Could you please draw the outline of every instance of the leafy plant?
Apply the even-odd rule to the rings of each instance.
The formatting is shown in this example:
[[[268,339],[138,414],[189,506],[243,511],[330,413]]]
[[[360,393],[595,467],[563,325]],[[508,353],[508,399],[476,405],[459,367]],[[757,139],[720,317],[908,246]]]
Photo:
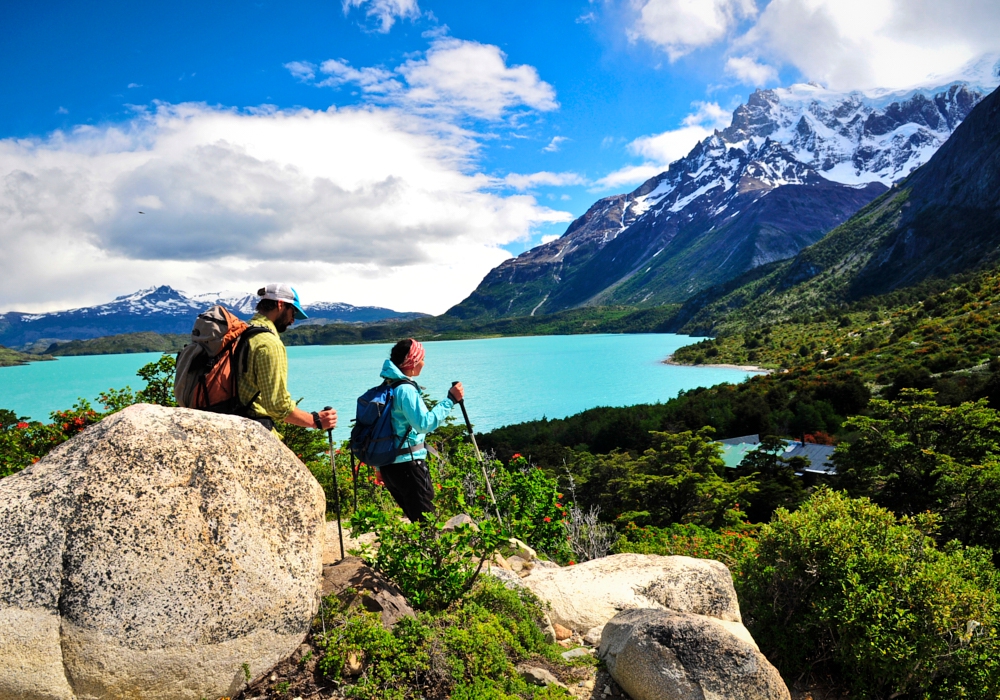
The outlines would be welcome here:
[[[938,520],[932,515],[900,518],[865,499],[852,499],[823,487],[794,513],[779,509],[771,523],[761,527],[756,547],[742,562],[742,576],[735,578],[745,621],[764,652],[786,678],[811,673],[832,675],[848,685],[857,698],[925,697],[930,698],[994,698],[1000,689],[1000,661],[997,632],[1000,603],[996,592],[997,576],[987,551],[951,543],[940,549],[929,536]]]

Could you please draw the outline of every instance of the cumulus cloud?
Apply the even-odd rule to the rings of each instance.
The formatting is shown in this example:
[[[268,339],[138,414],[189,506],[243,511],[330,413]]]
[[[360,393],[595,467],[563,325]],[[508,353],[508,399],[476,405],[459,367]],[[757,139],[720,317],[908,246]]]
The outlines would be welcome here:
[[[838,89],[907,88],[948,80],[977,58],[1000,51],[1000,10],[995,0],[772,0],[758,3],[753,0],[635,0],[631,3],[608,3],[625,17],[628,37],[658,46],[673,60],[703,47],[718,46],[724,48],[725,72],[745,84],[761,85],[775,80],[779,66],[792,66],[805,78]]]
[[[692,104],[696,109],[682,120],[680,128],[634,139],[628,146],[629,153],[644,158],[643,164],[626,166],[602,178],[595,183],[595,189],[600,190],[611,189],[640,183],[666,170],[670,163],[687,155],[696,144],[714,133],[714,129],[722,129],[730,124],[731,115],[716,103],[698,102]]]
[[[637,16],[629,32],[630,39],[643,39],[660,47],[674,60],[698,48],[713,44],[729,35],[741,20],[755,15],[757,10],[754,0],[646,0],[639,5]]]
[[[569,140],[567,137],[561,136],[554,136],[550,142],[541,150],[544,152],[555,152],[559,150],[561,144]]]
[[[777,70],[773,67],[759,62],[750,56],[728,58],[725,68],[726,73],[735,77],[742,83],[754,86],[760,86],[777,80],[778,76]]]
[[[355,68],[343,59],[326,60],[320,66],[320,70],[329,77],[315,85],[334,87],[354,83],[372,98],[382,95],[382,102],[420,113],[448,117],[469,117],[488,120],[500,120],[513,109],[521,107],[539,111],[551,111],[559,107],[552,85],[540,79],[537,69],[529,65],[507,65],[507,57],[497,46],[439,36],[433,40],[427,52],[421,58],[411,58],[391,71],[376,67]],[[284,65],[293,75],[301,79],[312,64],[296,61]]]
[[[284,64],[284,67],[297,79],[303,82],[307,82],[314,79],[317,66],[312,63],[304,61],[293,61]]]
[[[250,112],[186,105],[162,105],[122,125],[57,132],[43,140],[0,140],[0,245],[4,248],[8,307],[29,310],[60,308],[101,301],[152,283],[168,283],[193,293],[221,288],[253,289],[269,278],[295,279],[308,298],[399,307],[401,299],[419,299],[419,311],[440,312],[459,300],[493,267],[510,255],[499,246],[530,237],[536,225],[571,220],[568,213],[548,209],[526,194],[501,196],[491,191],[496,181],[474,170],[477,144],[468,133],[394,109],[368,107],[324,111],[263,109]],[[427,285],[427,279],[449,279],[449,285]]]
[[[570,172],[557,173],[545,171],[527,174],[508,174],[504,179],[505,184],[519,191],[527,190],[539,186],[566,186],[587,184],[587,180],[582,176],[576,173]]]
[[[345,16],[354,8],[363,8],[368,18],[375,21],[377,25],[376,30],[381,33],[388,33],[397,19],[414,19],[419,18],[421,13],[416,0],[343,0],[342,6]]]
[[[794,66],[806,77],[838,89],[903,88],[921,84],[937,76],[947,77],[984,53],[1000,51],[1000,11],[995,0],[960,0],[944,3],[921,0],[772,0],[753,27],[740,42]]]

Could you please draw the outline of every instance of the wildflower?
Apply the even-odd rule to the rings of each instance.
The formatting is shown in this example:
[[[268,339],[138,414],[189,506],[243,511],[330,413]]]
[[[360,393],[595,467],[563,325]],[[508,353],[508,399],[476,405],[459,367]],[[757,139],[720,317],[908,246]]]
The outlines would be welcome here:
[[[513,460],[522,458],[522,456],[520,453],[516,453],[512,455],[511,460]]]
[[[25,429],[29,427],[29,424],[25,422],[18,422],[16,426],[18,430],[19,429]]]
[[[571,566],[576,564],[576,562],[572,560],[571,559],[568,563],[568,565],[572,565]]]
[[[547,516],[546,515],[543,519],[543,521],[547,523],[550,522],[551,522],[551,517]]]

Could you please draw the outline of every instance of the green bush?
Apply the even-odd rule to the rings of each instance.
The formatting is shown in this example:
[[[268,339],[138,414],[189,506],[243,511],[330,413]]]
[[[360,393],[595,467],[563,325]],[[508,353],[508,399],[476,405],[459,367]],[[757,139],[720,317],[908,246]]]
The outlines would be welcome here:
[[[755,527],[736,523],[731,527],[715,530],[692,524],[675,524],[662,528],[637,526],[630,522],[624,529],[613,547],[613,553],[624,553],[629,552],[642,554],[675,555],[712,559],[722,562],[737,576],[742,564],[755,549]]]
[[[462,525],[450,531],[444,531],[441,516],[432,517],[425,523],[403,522],[395,511],[387,511],[369,506],[361,506],[351,519],[351,529],[355,536],[373,531],[377,537],[377,548],[362,546],[359,552],[365,561],[395,583],[414,606],[427,609],[441,609],[459,599],[470,590],[486,561],[494,555],[506,537],[495,520],[485,520],[476,528],[470,525]]]
[[[558,654],[564,649],[546,643],[541,628],[543,611],[539,600],[524,589],[509,590],[496,580],[487,578],[478,583],[466,599],[439,613],[418,613],[417,618],[404,618],[390,631],[383,628],[379,616],[359,608],[344,610],[335,596],[325,600],[322,617],[313,627],[313,640],[319,650],[319,669],[331,680],[340,680],[347,660],[352,653],[365,664],[363,673],[343,690],[346,696],[371,700],[413,698],[420,697],[513,700],[527,697],[539,700],[572,697],[557,687],[537,688],[526,685],[514,668],[518,662],[540,656],[556,663],[563,663]]]
[[[1000,551],[1000,412],[988,407],[984,401],[963,403],[954,407],[938,405],[934,392],[903,389],[896,401],[872,400],[869,415],[854,417],[845,424],[857,433],[856,439],[839,447],[834,457],[839,476],[837,482],[855,496],[865,496],[899,514],[914,515],[927,511],[938,513],[941,518],[941,542],[954,538],[966,544],[986,546]]]
[[[1000,690],[1000,659],[996,633],[1000,606],[996,592],[997,574],[985,549],[965,548],[956,542],[939,549],[928,535],[936,523],[933,515],[902,519],[864,499],[854,500],[823,487],[794,513],[779,509],[771,523],[761,528],[756,548],[745,559],[736,582],[745,621],[764,652],[787,679],[811,673],[839,678],[859,698],[995,698]]]

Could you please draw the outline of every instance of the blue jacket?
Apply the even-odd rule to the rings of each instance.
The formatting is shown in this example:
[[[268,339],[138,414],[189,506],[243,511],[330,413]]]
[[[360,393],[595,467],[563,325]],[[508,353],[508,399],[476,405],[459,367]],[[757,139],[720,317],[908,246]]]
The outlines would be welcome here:
[[[456,404],[449,398],[442,399],[432,410],[428,410],[418,390],[409,384],[401,384],[396,388],[391,417],[393,426],[393,431],[399,441],[410,427],[409,437],[402,445],[402,453],[396,458],[395,463],[411,462],[411,456],[408,447],[424,442],[425,434],[436,429],[450,413]],[[380,376],[391,381],[406,379],[413,380],[402,373],[392,361],[388,359],[384,363]],[[412,459],[426,459],[427,449],[413,450]]]

